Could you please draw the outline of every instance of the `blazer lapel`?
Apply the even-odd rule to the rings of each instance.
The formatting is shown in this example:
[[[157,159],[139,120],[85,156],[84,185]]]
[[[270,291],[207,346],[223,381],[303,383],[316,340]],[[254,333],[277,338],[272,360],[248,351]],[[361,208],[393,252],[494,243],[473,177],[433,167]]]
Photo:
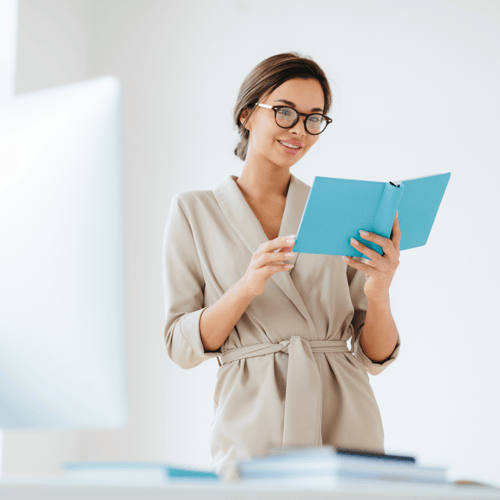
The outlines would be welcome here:
[[[252,254],[256,252],[261,243],[269,241],[259,221],[248,204],[236,183],[238,176],[230,175],[213,190],[216,199],[225,217],[238,236]],[[285,207],[278,237],[286,236],[297,233],[311,187],[291,174]],[[274,274],[271,278],[289,298],[310,324],[313,340],[317,339],[313,321],[292,280],[289,271],[283,271]],[[291,259],[286,259],[287,263],[295,264],[299,254],[297,254]]]

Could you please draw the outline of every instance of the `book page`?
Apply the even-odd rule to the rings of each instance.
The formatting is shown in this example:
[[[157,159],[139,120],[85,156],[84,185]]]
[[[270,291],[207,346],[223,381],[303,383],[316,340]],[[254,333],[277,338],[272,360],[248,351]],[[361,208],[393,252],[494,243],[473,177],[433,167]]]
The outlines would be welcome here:
[[[432,177],[430,176],[423,176],[419,177],[407,179],[396,181],[390,181],[393,185],[398,186],[399,186],[401,182],[412,180],[420,179],[428,177]],[[443,175],[442,173],[438,173],[436,174],[432,174],[435,175]]]

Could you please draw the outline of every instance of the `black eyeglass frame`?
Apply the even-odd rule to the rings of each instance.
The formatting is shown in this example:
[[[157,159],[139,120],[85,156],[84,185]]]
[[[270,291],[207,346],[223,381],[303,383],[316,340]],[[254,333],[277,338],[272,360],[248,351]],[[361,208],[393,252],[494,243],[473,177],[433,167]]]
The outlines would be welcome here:
[[[308,114],[299,112],[294,108],[290,106],[282,105],[271,106],[271,105],[261,103],[257,103],[257,105],[263,107],[274,110],[275,114],[275,120],[277,125],[281,128],[288,129],[294,127],[300,118],[300,116],[306,117],[304,123],[305,128],[306,132],[312,135],[318,135],[324,132],[329,124],[333,121],[330,117],[317,112]],[[297,113],[297,117],[293,124],[288,127],[283,127],[277,123],[277,111],[283,108],[287,108],[292,109]],[[307,121],[309,117],[315,115],[321,115],[327,122],[324,129],[318,133],[311,133],[307,128]]]

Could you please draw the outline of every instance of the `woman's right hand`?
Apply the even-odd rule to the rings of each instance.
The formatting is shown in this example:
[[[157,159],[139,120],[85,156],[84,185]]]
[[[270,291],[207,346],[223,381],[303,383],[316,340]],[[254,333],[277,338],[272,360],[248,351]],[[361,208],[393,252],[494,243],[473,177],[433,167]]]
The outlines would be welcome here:
[[[245,288],[250,295],[255,296],[263,294],[267,280],[273,275],[278,272],[287,271],[292,268],[285,268],[286,262],[282,262],[294,256],[285,257],[285,253],[291,252],[295,242],[295,236],[288,236],[277,238],[261,244],[256,252],[253,254],[252,259],[246,272],[242,279],[243,284]]]

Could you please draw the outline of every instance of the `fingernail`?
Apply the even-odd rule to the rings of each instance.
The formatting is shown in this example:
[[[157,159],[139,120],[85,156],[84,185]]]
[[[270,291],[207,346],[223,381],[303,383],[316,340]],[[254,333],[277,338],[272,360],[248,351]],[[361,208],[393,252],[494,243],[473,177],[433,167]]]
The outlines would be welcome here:
[[[360,230],[359,232],[361,236],[364,236],[362,237],[368,236],[369,233],[363,230]]]

